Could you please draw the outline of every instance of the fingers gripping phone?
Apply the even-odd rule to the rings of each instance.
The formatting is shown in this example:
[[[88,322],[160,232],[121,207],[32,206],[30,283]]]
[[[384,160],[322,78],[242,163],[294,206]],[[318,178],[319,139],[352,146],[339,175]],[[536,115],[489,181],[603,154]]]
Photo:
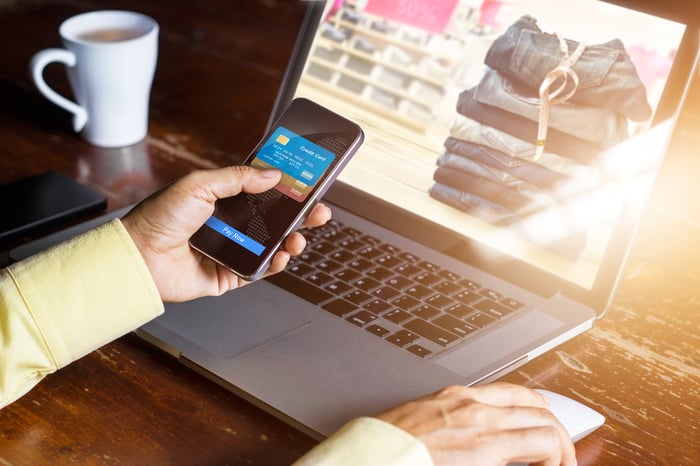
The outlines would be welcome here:
[[[190,239],[191,247],[247,280],[256,280],[265,274],[274,255],[282,245],[286,237],[299,227],[310,210],[323,195],[360,146],[364,138],[361,128],[349,120],[307,99],[297,98],[291,103],[248,157],[242,164],[264,169],[275,168],[282,172],[281,181],[271,190],[257,194],[244,193],[216,201],[214,214]]]

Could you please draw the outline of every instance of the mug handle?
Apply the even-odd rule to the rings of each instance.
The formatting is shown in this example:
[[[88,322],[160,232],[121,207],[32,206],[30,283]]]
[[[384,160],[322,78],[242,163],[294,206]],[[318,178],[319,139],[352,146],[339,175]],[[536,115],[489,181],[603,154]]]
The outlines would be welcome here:
[[[55,104],[74,114],[73,127],[75,132],[81,131],[87,122],[88,116],[86,110],[74,102],[62,96],[48,86],[43,77],[43,70],[50,62],[60,62],[70,67],[74,66],[76,62],[76,58],[74,54],[68,50],[52,48],[43,50],[34,55],[31,61],[30,70],[32,78],[39,91],[49,100]]]

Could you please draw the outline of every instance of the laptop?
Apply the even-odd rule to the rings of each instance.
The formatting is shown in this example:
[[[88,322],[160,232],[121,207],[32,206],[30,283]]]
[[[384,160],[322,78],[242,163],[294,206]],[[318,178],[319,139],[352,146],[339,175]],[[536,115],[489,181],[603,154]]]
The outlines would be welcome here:
[[[295,95],[310,98],[360,123],[367,141],[324,198],[335,214],[330,224],[307,232],[308,248],[284,272],[219,297],[167,305],[165,314],[137,330],[139,335],[201,373],[319,440],[353,417],[371,415],[452,384],[473,385],[492,381],[591,328],[609,309],[649,193],[697,63],[698,32],[681,23],[599,1],[575,1],[577,15],[560,15],[569,8],[550,8],[545,1],[514,1],[487,7],[475,0],[416,1],[409,10],[402,1],[371,0],[346,3],[311,1],[271,116],[271,122]],[[459,103],[487,87],[485,58],[495,42],[523,17],[534,18],[540,31],[593,46],[619,38],[634,61],[651,113],[628,121],[627,134],[614,143],[591,140],[601,135],[589,118],[572,131],[549,126],[543,154],[536,154],[537,141],[513,137],[514,121],[495,132],[497,121],[487,124],[458,111]],[[18,260],[107,219],[102,218],[12,250],[11,258]],[[490,138],[512,143],[525,152],[503,159],[503,151],[489,146],[490,160],[462,157],[461,146],[484,147]],[[552,152],[550,144],[563,133],[575,150],[565,155]],[[573,183],[534,183],[534,174],[550,174]],[[461,132],[464,126],[476,127],[483,140],[470,139]],[[554,126],[555,104],[550,110],[550,120]]]

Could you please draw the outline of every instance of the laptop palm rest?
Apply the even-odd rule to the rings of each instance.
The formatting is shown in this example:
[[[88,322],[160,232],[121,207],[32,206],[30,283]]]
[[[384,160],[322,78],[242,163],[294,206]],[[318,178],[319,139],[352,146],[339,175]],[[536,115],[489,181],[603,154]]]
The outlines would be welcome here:
[[[160,326],[176,336],[175,340],[183,340],[192,344],[219,358],[230,359],[283,336],[308,324],[306,319],[293,311],[283,309],[277,304],[254,292],[240,290],[239,292],[230,292],[218,297],[201,298],[187,303],[167,303],[164,314],[146,326]],[[167,338],[172,345],[174,338]],[[186,344],[181,350],[186,353]]]

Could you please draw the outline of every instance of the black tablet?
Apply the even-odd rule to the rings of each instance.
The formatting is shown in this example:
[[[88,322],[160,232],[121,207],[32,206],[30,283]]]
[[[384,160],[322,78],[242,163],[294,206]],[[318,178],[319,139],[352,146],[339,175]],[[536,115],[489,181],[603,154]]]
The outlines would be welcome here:
[[[50,171],[22,179],[0,186],[0,242],[4,242],[26,235],[36,234],[48,229],[90,213],[103,211],[108,203],[105,196],[85,186],[71,178],[55,171]]]

